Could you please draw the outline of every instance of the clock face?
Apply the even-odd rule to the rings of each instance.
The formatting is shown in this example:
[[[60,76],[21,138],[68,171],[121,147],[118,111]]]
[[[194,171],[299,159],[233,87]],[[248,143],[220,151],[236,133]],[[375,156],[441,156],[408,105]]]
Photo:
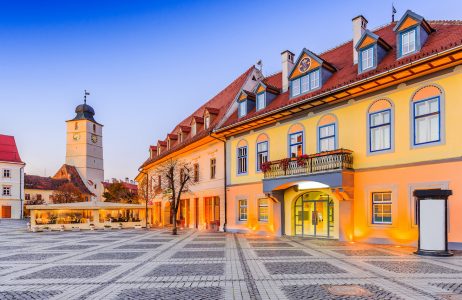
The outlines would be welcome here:
[[[73,137],[74,140],[77,141],[80,139],[80,135],[78,134],[74,134]]]
[[[300,62],[299,67],[299,71],[303,73],[307,71],[310,67],[311,63],[311,59],[308,57],[304,57]]]
[[[94,144],[95,143],[98,141],[98,137],[96,135],[92,134],[91,136],[91,140]]]

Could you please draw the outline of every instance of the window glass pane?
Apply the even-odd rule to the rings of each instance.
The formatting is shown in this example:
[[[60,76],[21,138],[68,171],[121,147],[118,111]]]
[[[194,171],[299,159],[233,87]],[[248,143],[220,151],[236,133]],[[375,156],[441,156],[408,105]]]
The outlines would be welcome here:
[[[239,116],[242,117],[246,115],[247,111],[246,101],[244,101],[239,103]]]
[[[431,142],[440,140],[440,126],[439,103],[439,99],[437,98],[424,101],[414,104],[415,116],[414,131],[415,129],[415,143],[417,144]]]
[[[310,74],[311,84],[310,89],[312,90],[319,87],[320,83],[319,82],[319,70],[316,70]]]
[[[263,109],[265,106],[265,94],[263,93],[257,95],[257,110]]]
[[[309,91],[309,75],[304,75],[306,76],[301,77],[301,92],[303,93]]]
[[[295,96],[300,94],[300,80],[299,78],[292,81],[291,89],[292,95],[293,96]]]

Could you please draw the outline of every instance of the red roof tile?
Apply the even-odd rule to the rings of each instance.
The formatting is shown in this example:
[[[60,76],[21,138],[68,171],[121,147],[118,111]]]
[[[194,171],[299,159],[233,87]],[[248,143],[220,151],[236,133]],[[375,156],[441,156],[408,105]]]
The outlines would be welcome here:
[[[358,66],[353,64],[353,42],[349,41],[341,45],[322,53],[319,57],[333,65],[337,70],[323,85],[321,89],[293,98],[289,99],[289,92],[282,93],[278,96],[265,108],[258,111],[253,111],[242,118],[238,118],[237,109],[220,128],[228,127],[249,119],[289,105],[309,99],[309,98],[356,82],[365,79],[370,76],[387,71],[419,59],[462,44],[462,21],[428,21],[429,25],[436,31],[431,33],[420,51],[412,55],[397,59],[396,56],[396,33],[392,30],[396,22],[391,23],[372,31],[389,44],[392,48],[374,70],[358,74]],[[265,80],[276,86],[282,86],[282,73],[277,73],[265,79]]]
[[[16,144],[15,140],[13,136],[4,135],[0,134],[0,161],[9,162],[22,163]]]

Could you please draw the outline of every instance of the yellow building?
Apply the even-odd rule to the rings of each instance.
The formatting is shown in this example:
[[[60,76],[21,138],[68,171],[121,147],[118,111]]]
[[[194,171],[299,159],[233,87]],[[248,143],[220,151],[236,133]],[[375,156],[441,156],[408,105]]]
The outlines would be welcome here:
[[[176,126],[162,141],[158,141],[155,146],[150,146],[150,158],[139,168],[139,175],[134,179],[141,183],[147,177],[149,196],[149,206],[148,221],[154,226],[169,226],[176,219],[180,227],[185,227],[210,230],[218,230],[223,231],[226,225],[225,190],[225,140],[221,140],[211,136],[212,130],[226,118],[226,114],[231,110],[240,89],[252,89],[256,83],[257,78],[261,77],[259,71],[252,66],[224,89]],[[169,199],[156,191],[162,190],[166,183],[165,175],[158,171],[160,166],[170,159],[189,163],[193,169],[193,178],[189,193],[182,194],[177,217],[173,218]]]
[[[448,239],[452,248],[462,247],[462,223],[458,218],[458,212],[462,210],[462,177],[458,171],[462,168],[462,141],[459,137],[459,116],[462,112],[460,97],[462,82],[462,21],[428,21],[412,11],[407,11],[398,22],[393,22],[372,31],[367,29],[367,21],[362,15],[353,19],[353,40],[318,55],[304,48],[297,58],[289,50],[282,53],[282,71],[260,80],[252,90],[241,89],[234,111],[213,133],[220,138],[226,138],[227,184],[227,230],[232,231],[319,237],[380,243],[416,244],[418,232],[416,204],[412,191],[422,189],[451,189],[453,193],[448,202]]]

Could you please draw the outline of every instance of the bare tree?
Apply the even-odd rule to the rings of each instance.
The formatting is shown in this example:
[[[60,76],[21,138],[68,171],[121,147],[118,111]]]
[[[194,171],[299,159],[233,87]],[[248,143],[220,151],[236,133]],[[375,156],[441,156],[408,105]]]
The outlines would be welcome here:
[[[53,203],[67,203],[80,202],[84,201],[84,196],[80,190],[71,183],[69,182],[70,183],[65,183],[58,188],[58,189],[54,191],[52,195]]]
[[[177,236],[177,213],[182,195],[190,191],[189,189],[193,182],[191,175],[191,165],[187,162],[178,160],[170,159],[157,168],[156,173],[162,177],[160,178],[165,178],[165,184],[162,185],[154,190],[154,194],[161,194],[170,201],[171,213],[173,217],[173,227],[172,234]]]

